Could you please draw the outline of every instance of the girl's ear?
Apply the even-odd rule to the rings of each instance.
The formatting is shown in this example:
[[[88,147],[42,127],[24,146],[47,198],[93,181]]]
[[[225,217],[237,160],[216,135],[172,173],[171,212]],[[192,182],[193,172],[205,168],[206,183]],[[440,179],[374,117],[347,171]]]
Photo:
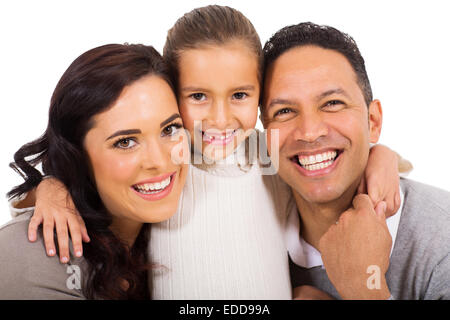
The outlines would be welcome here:
[[[370,103],[368,113],[369,111],[368,119],[369,117],[369,135],[370,143],[377,143],[379,139],[381,133],[382,123],[382,111],[381,104],[379,100],[374,100]]]

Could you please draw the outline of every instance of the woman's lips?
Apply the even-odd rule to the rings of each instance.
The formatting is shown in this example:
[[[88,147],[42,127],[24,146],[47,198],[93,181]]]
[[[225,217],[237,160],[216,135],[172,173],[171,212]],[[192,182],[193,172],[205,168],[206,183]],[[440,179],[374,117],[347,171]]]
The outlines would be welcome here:
[[[162,199],[168,195],[169,195],[173,187],[176,176],[176,172],[167,174],[146,180],[132,186],[131,189],[139,196],[145,200],[150,201],[154,201]]]

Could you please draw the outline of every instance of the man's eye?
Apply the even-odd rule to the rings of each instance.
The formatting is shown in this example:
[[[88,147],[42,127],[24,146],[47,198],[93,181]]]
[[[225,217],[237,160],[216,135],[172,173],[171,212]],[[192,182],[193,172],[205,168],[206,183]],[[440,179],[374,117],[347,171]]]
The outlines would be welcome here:
[[[123,149],[129,149],[135,146],[136,145],[136,141],[134,139],[130,138],[123,138],[114,143],[114,147],[116,148]]]
[[[162,136],[172,136],[178,133],[179,129],[181,129],[183,126],[181,124],[177,123],[173,123],[165,127],[162,131]]]
[[[288,108],[285,108],[281,109],[276,112],[275,111],[274,117],[280,116],[283,115],[288,114],[292,111]]]
[[[206,99],[206,95],[202,93],[194,93],[189,96],[189,97],[193,98],[193,99],[198,101],[202,101]]]
[[[247,93],[243,92],[238,92],[233,94],[233,99],[240,100],[245,98],[249,95]]]
[[[344,105],[344,103],[342,101],[338,100],[331,100],[327,102],[324,106],[324,107],[333,108],[334,108]]]

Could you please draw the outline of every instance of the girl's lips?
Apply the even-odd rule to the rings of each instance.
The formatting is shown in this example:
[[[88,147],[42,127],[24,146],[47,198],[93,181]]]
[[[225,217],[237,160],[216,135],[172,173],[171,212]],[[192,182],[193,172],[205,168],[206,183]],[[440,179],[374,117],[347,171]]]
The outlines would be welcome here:
[[[174,182],[176,178],[176,172],[173,172],[175,173],[165,175],[158,177],[146,180],[145,181],[144,183],[138,183],[140,184],[151,183],[155,183],[163,181],[165,179],[161,179],[161,177],[166,177],[166,179],[170,176],[170,183],[164,188],[154,193],[148,193],[148,194],[140,192],[136,189],[135,185],[130,187],[133,191],[136,194],[143,199],[147,201],[155,201],[160,200],[164,198],[169,195],[173,188]],[[155,179],[158,178],[158,180]]]
[[[219,145],[221,146],[229,144],[233,140],[237,133],[237,130],[234,130],[230,133],[220,135],[214,134],[209,134],[203,131],[202,132],[202,138],[203,142],[214,145]]]

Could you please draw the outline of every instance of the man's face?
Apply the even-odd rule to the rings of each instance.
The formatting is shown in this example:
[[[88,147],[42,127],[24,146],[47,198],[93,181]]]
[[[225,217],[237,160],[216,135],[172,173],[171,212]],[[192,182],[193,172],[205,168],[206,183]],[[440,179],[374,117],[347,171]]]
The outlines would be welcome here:
[[[279,174],[301,198],[310,203],[325,204],[340,198],[345,194],[353,194],[359,183],[367,162],[369,151],[369,142],[377,142],[381,127],[381,109],[379,101],[375,100],[367,107],[354,70],[346,58],[337,51],[324,49],[316,46],[304,46],[291,49],[282,54],[268,69],[266,74],[263,107],[264,125],[270,134],[272,129],[278,129],[280,138],[279,149]],[[270,135],[267,139],[269,144],[271,140]]]

